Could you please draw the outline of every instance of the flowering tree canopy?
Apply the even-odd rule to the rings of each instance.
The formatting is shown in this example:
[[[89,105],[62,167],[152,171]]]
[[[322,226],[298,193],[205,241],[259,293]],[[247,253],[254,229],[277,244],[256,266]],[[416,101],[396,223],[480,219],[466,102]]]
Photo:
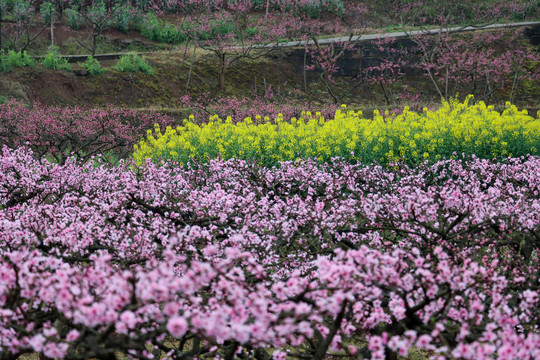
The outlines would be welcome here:
[[[352,165],[337,161],[323,166],[312,162],[282,163],[277,168],[266,168],[238,160],[216,161],[179,168],[170,163],[159,166],[150,163],[138,168],[126,163],[117,167],[80,165],[71,159],[62,166],[36,160],[29,151],[4,149],[0,161],[0,356],[11,359],[25,352],[38,352],[49,358],[111,358],[117,350],[132,358],[212,356],[264,359],[306,358],[320,359],[329,354],[380,359],[404,356],[413,348],[424,349],[442,358],[475,359],[534,359],[540,357],[539,304],[540,158],[534,157],[497,163],[473,158],[466,162],[447,160],[429,166],[388,168]]]

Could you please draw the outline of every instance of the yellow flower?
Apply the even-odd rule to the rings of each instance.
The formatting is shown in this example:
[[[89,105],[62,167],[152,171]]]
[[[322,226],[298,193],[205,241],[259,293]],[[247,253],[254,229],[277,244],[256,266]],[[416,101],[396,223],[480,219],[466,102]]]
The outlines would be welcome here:
[[[135,146],[133,157],[137,164],[143,164],[146,158],[159,159],[166,157],[177,158],[179,162],[186,163],[192,158],[210,158],[219,154],[225,158],[238,157],[256,158],[267,164],[280,160],[294,160],[300,157],[317,157],[323,160],[342,154],[351,159],[350,152],[354,151],[354,158],[363,161],[380,157],[379,151],[384,151],[386,160],[393,161],[399,157],[406,161],[418,161],[424,159],[438,160],[454,151],[483,152],[478,155],[487,156],[506,155],[507,149],[515,145],[537,155],[540,142],[540,118],[534,118],[510,104],[500,113],[480,102],[470,106],[468,97],[462,104],[455,99],[444,103],[438,110],[425,109],[420,113],[411,112],[406,108],[403,113],[391,119],[384,119],[376,109],[372,119],[363,118],[362,112],[348,111],[344,105],[337,110],[333,118],[325,119],[319,113],[303,112],[300,117],[286,120],[281,113],[273,121],[267,117],[256,116],[254,122],[250,117],[233,125],[232,117],[226,117],[224,121],[215,115],[210,117],[208,123],[197,125],[191,116],[175,129],[168,127],[162,132],[158,125],[146,132],[146,137]]]

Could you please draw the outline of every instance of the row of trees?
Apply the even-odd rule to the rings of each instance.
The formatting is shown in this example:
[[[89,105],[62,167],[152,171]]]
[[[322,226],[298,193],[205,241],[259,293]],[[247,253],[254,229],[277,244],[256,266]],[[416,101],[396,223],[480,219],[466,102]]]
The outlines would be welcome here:
[[[321,45],[317,39],[317,34],[310,34],[311,43],[306,45],[306,53],[311,56],[311,63],[307,65],[307,69],[318,69],[327,91],[336,104],[362,84],[380,87],[388,106],[394,104],[399,97],[412,98],[408,93],[393,94],[392,85],[405,76],[406,70],[417,69],[423,72],[433,86],[433,91],[446,100],[459,94],[474,94],[477,99],[484,100],[492,96],[494,92],[511,83],[509,101],[513,100],[520,81],[524,79],[537,80],[539,77],[537,69],[540,54],[520,42],[521,30],[499,30],[495,32],[482,32],[469,36],[458,34],[468,26],[474,26],[480,29],[494,23],[504,21],[508,22],[524,20],[538,8],[537,2],[528,0],[520,1],[446,1],[442,4],[434,0],[402,1],[381,1],[381,9],[389,15],[398,16],[397,27],[407,32],[411,26],[426,31],[422,34],[408,35],[408,40],[413,44],[404,48],[396,38],[382,38],[375,41],[370,45],[379,56],[379,63],[359,70],[360,75],[347,87],[343,88],[343,83],[337,84],[333,77],[340,72],[339,64],[347,51],[355,47],[353,32],[349,33],[349,39],[343,37],[337,41]],[[434,35],[430,34],[427,30],[435,28],[439,32]],[[363,26],[369,26],[371,22],[365,22]],[[356,22],[356,30],[362,25]]]
[[[261,8],[261,4],[250,0],[222,1],[183,0],[166,2],[128,1],[117,2],[100,0],[90,1],[61,1],[39,2],[23,0],[0,0],[0,40],[0,50],[4,44],[17,51],[23,51],[46,30],[50,28],[51,41],[54,46],[53,25],[63,19],[74,29],[81,27],[87,30],[89,41],[79,43],[93,55],[96,51],[98,37],[105,31],[113,26],[121,30],[127,30],[131,21],[138,17],[141,27],[156,25],[146,22],[141,13],[150,9],[156,12],[174,11],[182,14],[174,28],[181,33],[187,42],[214,52],[219,60],[220,87],[224,87],[225,71],[235,62],[242,58],[253,57],[253,50],[263,44],[276,42],[280,39],[291,38],[307,31],[307,25],[303,22],[324,10],[331,10],[336,17],[345,18],[346,13],[340,1],[297,1],[266,1],[264,15],[252,11]],[[314,21],[309,31],[312,32],[323,23]],[[263,52],[256,55],[262,56]]]
[[[476,101],[488,101],[496,92],[504,90],[504,96],[509,101],[514,101],[521,85],[539,80],[538,66],[540,59],[540,55],[537,50],[527,45],[520,28],[500,30],[461,34],[454,34],[443,31],[434,35],[427,34],[411,36],[404,40],[393,38],[382,38],[367,45],[368,52],[375,62],[366,61],[367,65],[359,70],[359,75],[352,80],[349,86],[345,86],[343,81],[336,81],[336,75],[340,71],[338,64],[347,49],[343,46],[341,52],[332,52],[333,48],[320,48],[318,52],[306,49],[314,57],[310,69],[319,68],[319,72],[329,95],[335,103],[338,103],[356,88],[362,85],[371,87],[375,92],[379,91],[389,107],[403,100],[407,101],[414,100],[411,95],[402,91],[406,84],[406,74],[424,75],[431,91],[441,98],[447,100],[459,94],[473,94]]]
[[[250,0],[220,1],[186,0],[163,2],[122,1],[118,2],[100,0],[90,1],[63,1],[39,2],[20,0],[0,0],[0,24],[3,16],[5,26],[0,29],[0,36],[9,47],[18,51],[23,51],[46,30],[50,28],[52,46],[54,44],[53,25],[62,19],[75,29],[80,27],[86,29],[88,34],[88,42],[79,41],[93,56],[96,51],[98,38],[105,31],[113,26],[122,30],[127,30],[131,21],[138,18],[141,27],[158,25],[147,20],[140,14],[150,9],[156,12],[175,12],[180,14],[174,28],[186,42],[186,47],[191,44],[215,53],[219,63],[219,88],[225,88],[225,74],[232,64],[243,58],[254,58],[262,56],[272,50],[275,46],[267,46],[262,51],[262,44],[277,43],[283,39],[298,39],[304,37],[314,37],[322,33],[345,32],[354,33],[360,26],[358,15],[364,15],[367,8],[363,5],[345,6],[340,0],[307,1],[268,1],[264,4],[259,2]],[[319,17],[322,11],[332,15],[324,21]]]
[[[137,12],[135,7],[131,6],[128,2],[119,2],[97,1],[85,2],[77,1],[72,2],[66,1],[54,1],[39,2],[20,0],[0,0],[0,24],[4,24],[0,29],[0,48],[5,47],[18,51],[24,51],[45,31],[50,29],[51,42],[54,46],[54,28],[59,22],[64,21],[69,24],[72,29],[77,30],[82,26],[88,31],[88,41],[79,43],[94,55],[96,50],[97,39],[103,32],[112,27],[127,29],[125,23],[129,23]]]
[[[4,149],[0,159],[0,358],[9,359],[36,352],[44,359],[117,359],[120,353],[127,359],[224,359],[267,360],[304,359],[321,360],[329,358],[395,360],[405,357],[416,348],[437,359],[538,359],[540,355],[539,223],[540,159],[535,157],[497,162],[475,159],[465,162],[449,160],[429,166],[389,169],[336,162],[322,167],[313,162],[284,163],[271,169],[238,160],[218,161],[181,168],[172,163],[134,168],[129,163],[113,167],[82,165],[70,160],[61,165],[35,160],[27,149]]]

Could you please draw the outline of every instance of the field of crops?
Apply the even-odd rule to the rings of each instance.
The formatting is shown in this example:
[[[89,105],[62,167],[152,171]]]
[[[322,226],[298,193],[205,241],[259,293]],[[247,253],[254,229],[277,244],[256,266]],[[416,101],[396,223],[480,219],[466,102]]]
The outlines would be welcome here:
[[[357,162],[366,163],[378,162],[385,163],[401,161],[410,164],[418,163],[424,160],[436,160],[474,155],[486,159],[512,156],[537,155],[540,148],[540,117],[533,117],[507,103],[507,109],[500,113],[481,102],[470,106],[467,99],[463,104],[453,100],[435,111],[426,109],[421,113],[410,112],[406,107],[402,114],[394,117],[380,115],[377,110],[371,119],[363,118],[361,112],[348,111],[345,106],[331,119],[325,119],[319,114],[303,113],[301,117],[284,120],[282,116],[274,119],[248,118],[236,123],[230,118],[211,117],[207,123],[198,125],[189,120],[182,126],[175,128],[167,127],[163,133],[157,125],[154,132],[148,130],[148,136],[135,147],[134,160],[139,164],[149,157],[155,160],[174,160],[186,165],[189,160],[220,157],[224,159],[236,158],[249,159],[268,166],[275,165],[281,161],[292,161],[302,158],[316,158],[324,163],[335,157]]]

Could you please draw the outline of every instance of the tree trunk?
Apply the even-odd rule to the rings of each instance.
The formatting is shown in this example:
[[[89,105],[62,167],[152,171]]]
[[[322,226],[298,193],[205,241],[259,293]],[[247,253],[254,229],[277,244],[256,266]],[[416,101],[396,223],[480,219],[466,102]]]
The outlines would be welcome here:
[[[225,88],[225,70],[222,68],[219,75],[219,88],[222,90],[226,89]]]
[[[42,0],[36,0],[38,1],[34,1],[34,7],[37,12],[39,12],[39,10],[43,2]]]
[[[0,8],[0,55],[2,51],[2,27],[3,13],[1,5]],[[0,64],[1,62],[1,57],[0,59]]]
[[[195,57],[196,47],[194,43],[193,51],[191,59],[190,67],[187,81],[186,86],[186,95],[188,94],[190,82],[191,79],[194,62]]]
[[[50,27],[51,45],[51,49],[53,56],[53,69],[56,70],[56,57],[54,43],[53,21],[53,14],[52,7],[50,7],[49,17],[50,23]]]
[[[304,49],[303,69],[303,74],[304,88],[304,92],[307,93],[307,83],[306,70],[307,54],[307,50],[308,49]],[[308,42],[307,38],[306,41],[306,48],[307,48]]]
[[[226,89],[225,88],[225,75],[226,69],[225,58],[225,54],[221,54],[220,57],[220,64],[219,83],[219,88],[222,90]]]
[[[110,0],[107,0],[105,4],[106,6],[107,11],[110,11],[114,5],[114,1]]]
[[[379,81],[380,86],[382,90],[382,91],[387,103],[387,105],[390,105],[390,100],[387,94],[386,90],[382,81]]]
[[[93,41],[91,54],[94,58],[96,50],[97,46],[97,37],[100,35],[98,34],[94,34],[93,37]]]
[[[0,54],[2,54],[2,25],[3,15],[2,8],[0,5]],[[2,59],[0,56],[0,64],[2,64]]]

